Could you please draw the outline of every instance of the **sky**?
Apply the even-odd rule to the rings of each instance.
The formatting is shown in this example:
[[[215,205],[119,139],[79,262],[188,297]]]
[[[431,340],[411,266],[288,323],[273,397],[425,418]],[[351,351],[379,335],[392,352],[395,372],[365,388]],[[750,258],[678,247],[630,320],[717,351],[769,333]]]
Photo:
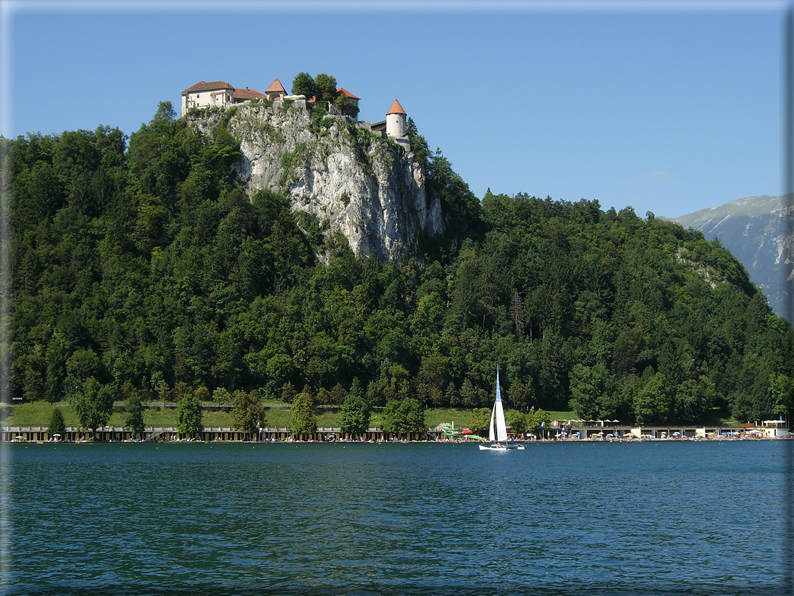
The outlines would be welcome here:
[[[360,120],[380,121],[397,98],[433,150],[438,147],[478,198],[488,191],[568,200],[598,200],[603,209],[633,207],[637,214],[675,217],[749,196],[784,194],[784,24],[788,2],[565,0],[561,2],[506,0],[488,3],[438,0],[374,2],[305,0],[295,2],[243,0],[229,2],[0,0],[0,134],[9,138],[36,132],[52,134],[107,125],[132,134],[153,117],[160,101],[170,101],[179,112],[181,92],[197,82],[218,80],[262,91],[277,77],[289,91],[298,72],[332,74],[339,84],[360,97]]]

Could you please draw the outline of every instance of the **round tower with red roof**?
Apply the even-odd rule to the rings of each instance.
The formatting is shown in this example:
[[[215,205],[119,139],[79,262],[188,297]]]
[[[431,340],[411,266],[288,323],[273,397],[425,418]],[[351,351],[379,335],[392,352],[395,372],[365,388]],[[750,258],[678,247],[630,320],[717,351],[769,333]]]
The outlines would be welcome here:
[[[406,133],[406,113],[403,108],[396,99],[386,115],[386,133],[389,138],[398,139],[405,137]]]

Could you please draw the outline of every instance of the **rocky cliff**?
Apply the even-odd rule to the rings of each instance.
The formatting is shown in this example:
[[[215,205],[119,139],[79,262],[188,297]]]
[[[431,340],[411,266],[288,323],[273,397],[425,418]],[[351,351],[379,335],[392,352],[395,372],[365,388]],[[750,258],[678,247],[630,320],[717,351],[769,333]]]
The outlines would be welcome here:
[[[250,195],[261,189],[269,189],[291,197],[293,210],[306,212],[315,216],[322,229],[343,233],[353,251],[376,255],[382,260],[400,258],[415,250],[421,234],[434,235],[445,231],[439,199],[426,187],[424,171],[412,154],[394,142],[370,131],[368,127],[347,121],[344,117],[328,116],[314,119],[303,103],[289,101],[237,106],[221,112],[195,117],[191,121],[210,136],[220,125],[240,140],[243,157],[239,167],[239,174],[246,182]]]

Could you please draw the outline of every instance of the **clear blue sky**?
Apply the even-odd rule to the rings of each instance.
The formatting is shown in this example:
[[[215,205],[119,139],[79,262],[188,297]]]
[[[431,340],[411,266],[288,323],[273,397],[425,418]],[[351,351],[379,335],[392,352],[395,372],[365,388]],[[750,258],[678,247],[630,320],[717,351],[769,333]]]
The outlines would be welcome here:
[[[439,148],[479,198],[487,191],[567,199],[597,199],[603,208],[632,206],[641,217],[649,210],[669,218],[748,196],[783,193],[783,49],[784,3],[510,2],[496,5],[429,1],[391,4],[319,2],[299,4],[268,2],[207,3],[2,2],[2,65],[0,131],[6,138],[37,131],[45,134],[110,125],[131,134],[152,117],[160,100],[170,100],[178,111],[181,91],[201,80],[221,80],[263,91],[277,76],[288,90],[297,72],[328,73],[361,98],[361,120],[380,121],[396,97],[432,147]]]

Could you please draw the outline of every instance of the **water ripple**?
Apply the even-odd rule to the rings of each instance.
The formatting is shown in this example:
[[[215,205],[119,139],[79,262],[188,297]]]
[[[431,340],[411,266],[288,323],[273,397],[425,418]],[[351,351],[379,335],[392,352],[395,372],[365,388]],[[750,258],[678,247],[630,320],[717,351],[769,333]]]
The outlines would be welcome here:
[[[11,569],[2,586],[7,594],[188,593],[284,594],[525,593],[528,588],[546,594],[586,591],[590,593],[781,593],[783,546],[781,532],[784,451],[782,443],[533,444],[524,452],[501,454],[481,453],[474,446],[415,444],[385,445],[63,445],[13,449],[4,476],[11,491],[8,510],[12,527]]]

